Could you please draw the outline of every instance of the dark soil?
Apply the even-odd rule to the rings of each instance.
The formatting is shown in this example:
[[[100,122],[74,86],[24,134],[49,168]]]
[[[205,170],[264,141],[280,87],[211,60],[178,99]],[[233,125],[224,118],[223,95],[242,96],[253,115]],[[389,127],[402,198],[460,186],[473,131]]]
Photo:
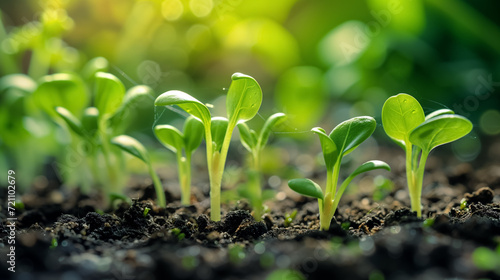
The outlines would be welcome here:
[[[446,160],[437,155],[430,158],[425,177],[422,203],[424,219],[410,211],[403,168],[399,151],[382,150],[379,158],[390,163],[394,170],[388,175],[396,186],[377,202],[372,197],[373,189],[364,189],[361,183],[355,193],[348,193],[343,197],[329,231],[319,231],[317,201],[299,196],[284,188],[281,199],[268,203],[270,210],[259,223],[253,219],[247,203],[243,202],[224,208],[222,222],[209,221],[208,198],[193,190],[199,201],[190,206],[181,206],[175,194],[167,192],[169,203],[165,209],[154,205],[152,186],[140,185],[129,191],[139,198],[131,204],[121,203],[113,211],[95,212],[99,204],[98,198],[63,189],[49,181],[32,189],[22,197],[26,209],[18,211],[15,273],[8,272],[5,257],[9,252],[5,197],[0,197],[2,207],[0,230],[0,279],[265,279],[274,272],[275,279],[401,279],[485,278],[500,279],[498,272],[478,269],[472,261],[472,253],[479,247],[496,248],[500,241],[500,163],[486,156],[483,163],[461,163],[453,159]],[[299,211],[290,226],[285,227],[285,215],[295,209]],[[144,208],[151,209],[145,216]]]

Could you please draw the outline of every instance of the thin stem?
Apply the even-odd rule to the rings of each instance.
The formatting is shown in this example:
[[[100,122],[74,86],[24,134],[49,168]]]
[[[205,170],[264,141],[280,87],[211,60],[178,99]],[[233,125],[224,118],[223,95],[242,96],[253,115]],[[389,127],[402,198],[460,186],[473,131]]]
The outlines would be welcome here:
[[[188,182],[187,173],[186,159],[182,154],[182,150],[178,150],[176,154],[177,156],[178,172],[178,176],[179,184],[181,191],[181,203],[184,205],[189,205],[190,203],[190,182]]]
[[[163,189],[163,187],[160,180],[158,176],[154,170],[150,162],[147,162],[149,172],[151,177],[152,177],[153,183],[157,197],[158,201],[158,205],[163,208],[167,207],[166,206],[166,202],[165,193]]]
[[[223,173],[233,130],[234,130],[235,124],[229,123],[220,152],[218,151],[213,151],[212,165],[210,169],[209,169],[212,174],[211,177],[211,189],[210,193],[211,203],[211,221],[220,221],[220,199],[221,185]]]
[[[417,217],[421,217],[421,208],[420,204],[421,204],[420,200],[421,188],[420,186],[420,191],[416,180],[417,178],[416,169],[413,165],[413,157],[417,157],[419,155],[413,155],[413,148],[411,143],[407,139],[406,144],[406,169],[407,181],[409,192],[410,199],[411,203],[411,210],[417,212]]]

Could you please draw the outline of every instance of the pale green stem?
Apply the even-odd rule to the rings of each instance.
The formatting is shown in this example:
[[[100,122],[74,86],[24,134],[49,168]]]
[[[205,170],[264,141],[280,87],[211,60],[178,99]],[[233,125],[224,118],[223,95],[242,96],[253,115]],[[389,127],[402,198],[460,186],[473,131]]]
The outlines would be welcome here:
[[[260,152],[257,148],[252,154],[252,168],[248,171],[249,177],[249,189],[251,197],[251,201],[254,214],[255,221],[260,221],[262,215],[263,209],[262,192],[260,172],[260,164],[259,162]]]
[[[413,159],[412,161],[413,155],[412,153],[413,149],[412,144],[409,143],[409,141],[405,141],[406,143],[406,169],[407,181],[409,192],[410,199],[411,203],[411,210],[417,212],[417,216],[420,217],[421,215],[420,197],[421,191],[421,186],[419,191],[417,179],[416,169],[413,165]]]
[[[182,151],[180,149],[177,153],[178,173],[179,180],[179,184],[181,191],[181,203],[184,205],[189,205],[190,203],[190,198],[191,194],[190,189],[190,184],[188,176],[189,176],[188,171],[189,167],[187,164],[187,158],[182,155]]]
[[[106,119],[101,120],[101,126],[100,132],[102,148],[103,153],[107,171],[107,177],[109,181],[109,186],[104,186],[104,188],[108,188],[112,191],[106,193],[114,192],[118,194],[119,187],[118,174],[115,169],[117,165],[113,165],[111,161],[111,149],[109,140],[107,136],[107,130]]]
[[[236,124],[230,123],[229,122],[224,139],[223,144],[220,151],[214,151],[212,160],[213,164],[210,169],[212,173],[213,172],[211,180],[211,189],[210,193],[211,199],[211,221],[220,221],[220,200],[221,186],[222,178],[228,151],[233,131]]]
[[[158,205],[163,208],[167,207],[166,206],[166,202],[165,193],[163,189],[163,187],[160,180],[158,176],[154,170],[151,163],[148,161],[147,163],[149,172],[151,177],[152,177],[153,183],[157,197],[158,201]]]
[[[415,175],[415,188],[413,192],[412,200],[412,210],[417,212],[417,216],[420,218],[422,216],[421,205],[421,197],[423,185],[423,179],[425,168],[426,161],[429,153],[428,151],[422,151],[422,155],[421,156],[419,165]],[[414,209],[413,207],[414,205],[415,207]]]

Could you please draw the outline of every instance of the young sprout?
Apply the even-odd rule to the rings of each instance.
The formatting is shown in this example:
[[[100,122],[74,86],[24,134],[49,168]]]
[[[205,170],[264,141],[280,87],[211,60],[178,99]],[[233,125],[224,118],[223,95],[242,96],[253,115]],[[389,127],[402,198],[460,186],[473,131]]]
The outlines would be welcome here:
[[[176,128],[170,125],[158,125],[154,127],[154,132],[158,140],[167,148],[176,154],[178,168],[179,180],[181,191],[181,203],[185,205],[191,204],[191,158],[192,154],[198,147],[201,143],[203,136],[204,130],[202,122],[191,115],[186,120],[184,124],[184,133],[181,132]]]
[[[421,197],[424,171],[426,161],[431,150],[436,147],[456,140],[468,134],[472,129],[472,123],[464,117],[455,115],[453,111],[446,109],[438,110],[425,116],[422,107],[416,99],[407,94],[402,93],[388,98],[383,106],[382,113],[382,121],[384,129],[387,135],[405,150],[406,154],[406,172],[412,210],[417,212],[417,216],[421,218]]]
[[[187,112],[200,120],[204,124],[206,142],[207,160],[210,182],[211,220],[216,221],[220,221],[220,202],[221,182],[228,150],[233,131],[237,124],[250,120],[257,114],[262,102],[262,92],[260,87],[256,80],[249,76],[239,73],[232,74],[232,82],[229,88],[226,103],[228,118],[212,118],[207,106],[188,94],[180,91],[169,91],[162,94],[155,100],[155,106],[165,106],[176,105]]]
[[[94,177],[94,183],[99,182],[108,188],[104,189],[108,194],[119,191],[122,181],[121,171],[123,163],[122,156],[118,149],[110,149],[110,139],[114,136],[119,134],[127,122],[126,115],[132,111],[135,105],[145,99],[152,100],[151,89],[146,86],[134,86],[125,93],[125,88],[119,79],[108,73],[98,72],[94,78],[96,86],[94,92],[94,107],[87,107],[90,102],[86,87],[82,80],[77,75],[61,73],[43,77],[33,96],[36,105],[47,113],[55,122],[68,129],[70,133],[73,150],[80,151],[90,167],[92,175],[88,177],[82,169],[77,170],[83,183],[88,189],[93,182],[87,182],[90,177]],[[59,166],[63,173],[70,171],[75,172],[75,170],[69,170],[69,167]],[[78,148],[81,142],[86,149],[82,150]],[[106,166],[102,168],[102,158]]]
[[[251,165],[247,172],[249,180],[247,186],[249,187],[244,191],[245,197],[249,199],[254,211],[254,218],[260,222],[263,208],[263,202],[260,170],[261,172],[260,161],[260,155],[268,140],[273,128],[282,122],[286,119],[286,115],[282,113],[275,113],[267,119],[259,135],[253,130],[248,127],[246,123],[241,123],[237,125],[240,133],[240,138],[242,145],[251,153]]]
[[[159,206],[164,208],[166,205],[165,193],[164,193],[162,185],[159,178],[155,172],[152,166],[150,158],[148,153],[144,146],[138,141],[136,139],[126,135],[122,135],[112,138],[111,143],[115,145],[124,151],[140,159],[147,165],[149,173],[152,178],[155,189],[157,196]]]
[[[342,195],[349,184],[358,174],[377,169],[384,169],[390,171],[389,165],[384,162],[376,160],[366,162],[360,166],[344,180],[344,181],[337,190],[337,186],[342,158],[354,150],[373,133],[376,127],[376,121],[371,117],[364,116],[353,118],[343,122],[333,129],[328,136],[323,128],[317,127],[311,130],[319,136],[327,171],[327,177],[326,186],[322,188],[310,179],[293,179],[288,182],[289,187],[293,190],[303,195],[314,197],[318,199],[320,217],[320,228],[323,230],[328,230],[332,219]]]

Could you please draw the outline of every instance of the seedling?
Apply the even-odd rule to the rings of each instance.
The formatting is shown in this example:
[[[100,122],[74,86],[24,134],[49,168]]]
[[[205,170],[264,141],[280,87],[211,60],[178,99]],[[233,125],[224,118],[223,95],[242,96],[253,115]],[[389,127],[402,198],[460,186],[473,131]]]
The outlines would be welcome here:
[[[248,186],[245,192],[245,196],[249,199],[254,211],[253,215],[256,220],[260,222],[263,209],[263,202],[261,182],[262,178],[261,177],[260,155],[265,146],[274,127],[281,123],[286,119],[286,115],[282,113],[276,113],[269,117],[266,121],[259,135],[255,131],[249,128],[246,123],[241,123],[237,125],[240,133],[240,138],[242,145],[251,153],[251,165],[247,172],[249,180],[247,186]]]
[[[152,177],[154,187],[157,195],[158,203],[159,207],[166,207],[166,203],[165,194],[163,190],[163,187],[159,179],[152,166],[150,158],[148,153],[144,146],[138,141],[136,139],[126,135],[122,135],[112,138],[111,143],[115,145],[124,151],[138,158],[146,164],[151,177]],[[144,208],[144,216],[146,216],[150,208]]]
[[[262,92],[259,85],[256,80],[249,76],[239,73],[232,74],[232,82],[229,88],[226,101],[227,119],[218,117],[212,118],[207,106],[188,94],[181,91],[168,91],[160,95],[155,101],[155,106],[164,106],[177,105],[182,109],[197,118],[203,123],[205,132],[208,171],[209,169],[210,187],[211,220],[216,221],[220,221],[220,202],[221,182],[228,150],[233,131],[237,124],[250,120],[256,115],[262,102]]]
[[[94,183],[100,183],[108,194],[119,191],[123,182],[122,170],[123,164],[122,156],[119,150],[111,148],[110,138],[120,133],[127,121],[125,117],[143,98],[152,99],[151,90],[148,86],[134,86],[125,93],[125,88],[121,81],[110,73],[99,72],[95,74],[94,107],[88,107],[90,99],[83,81],[77,75],[61,73],[43,77],[37,89],[33,95],[36,104],[46,112],[55,122],[64,127],[70,132],[73,150],[79,151],[82,158],[86,159],[91,170],[91,176],[79,167],[78,171],[85,189],[90,187]],[[60,165],[61,172],[68,172],[69,167],[63,170]],[[78,149],[79,145],[86,149]]]
[[[198,147],[201,143],[204,131],[202,122],[191,115],[186,120],[184,124],[184,133],[181,132],[176,128],[170,125],[161,125],[155,126],[154,131],[157,138],[164,146],[176,154],[178,168],[179,180],[181,191],[181,203],[185,205],[190,205],[191,189],[191,158],[192,154]]]
[[[143,211],[143,217],[146,217],[151,209],[149,207],[145,207]]]
[[[285,216],[284,222],[284,226],[287,227],[291,226],[297,214],[297,210],[295,209],[290,213],[286,213]]]
[[[358,174],[377,169],[384,169],[390,171],[389,165],[384,162],[376,160],[366,162],[360,166],[350,175],[343,182],[337,190],[337,186],[342,158],[354,150],[373,133],[376,127],[376,121],[371,117],[364,116],[362,117],[356,117],[343,122],[333,129],[328,136],[323,128],[317,127],[311,130],[319,136],[327,171],[327,177],[326,186],[322,188],[310,179],[293,179],[288,182],[289,187],[293,190],[303,195],[318,198],[320,221],[320,228],[323,230],[328,230],[332,219],[342,195],[349,184]]]
[[[423,179],[426,161],[431,150],[438,146],[454,141],[468,134],[472,129],[472,123],[464,117],[457,115],[452,111],[447,109],[437,110],[425,116],[422,108],[418,101],[410,95],[402,93],[391,97],[385,101],[382,111],[382,120],[384,129],[387,135],[406,151],[406,172],[412,211],[416,211],[418,217],[421,217],[421,198]]]

